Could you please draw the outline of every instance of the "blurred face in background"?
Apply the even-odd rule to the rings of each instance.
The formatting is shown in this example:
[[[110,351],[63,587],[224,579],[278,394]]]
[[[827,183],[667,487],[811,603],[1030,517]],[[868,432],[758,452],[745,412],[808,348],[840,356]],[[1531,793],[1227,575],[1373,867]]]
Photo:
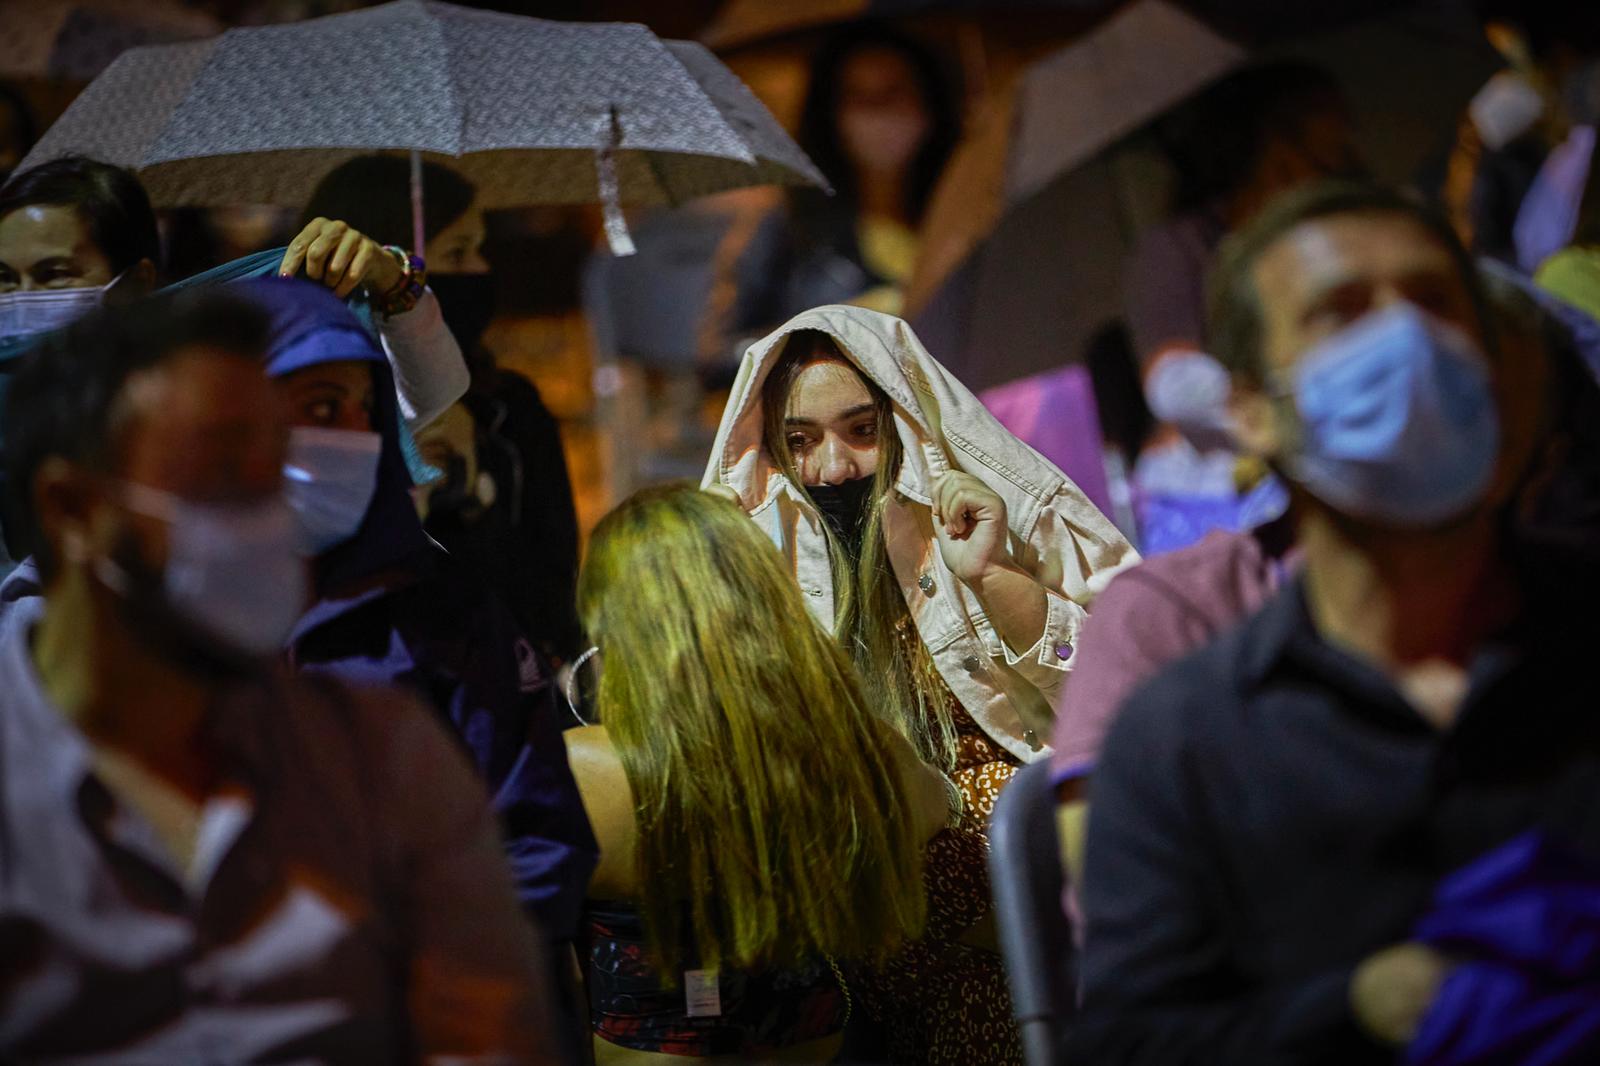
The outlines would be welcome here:
[[[430,274],[487,274],[491,267],[483,255],[483,246],[487,236],[484,212],[475,203],[461,216],[434,236],[425,246],[424,255]]]
[[[114,276],[110,260],[95,242],[82,215],[73,206],[36,204],[19,208],[0,218],[0,292],[96,287],[110,284]]]
[[[850,57],[840,69],[837,118],[839,134],[847,155],[858,170],[868,173],[897,174],[907,169],[931,132],[932,120],[913,66],[903,55],[889,48],[874,47],[861,50]]]

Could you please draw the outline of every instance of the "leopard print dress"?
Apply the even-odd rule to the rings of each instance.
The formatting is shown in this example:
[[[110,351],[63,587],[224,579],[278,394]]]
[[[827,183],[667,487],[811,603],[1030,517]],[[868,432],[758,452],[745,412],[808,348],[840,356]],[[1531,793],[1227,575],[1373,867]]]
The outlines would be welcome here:
[[[987,865],[987,824],[1000,791],[1021,766],[1015,758],[993,743],[951,695],[958,742],[956,765],[951,777],[962,792],[965,808],[959,825],[944,829],[927,844],[924,878],[928,899],[928,921],[924,935],[874,971],[857,970],[848,982],[864,1021],[881,1030],[891,1063],[938,1066],[1022,1066],[1023,1056],[1002,962],[998,953],[959,942],[962,934],[989,915],[991,903]]]

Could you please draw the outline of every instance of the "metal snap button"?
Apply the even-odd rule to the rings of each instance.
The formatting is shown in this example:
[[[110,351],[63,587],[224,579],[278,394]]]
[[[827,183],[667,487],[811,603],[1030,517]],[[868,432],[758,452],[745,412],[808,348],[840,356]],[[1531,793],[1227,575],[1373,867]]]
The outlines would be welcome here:
[[[934,592],[935,584],[931,574],[923,573],[918,580],[918,586],[924,594],[931,596]]]

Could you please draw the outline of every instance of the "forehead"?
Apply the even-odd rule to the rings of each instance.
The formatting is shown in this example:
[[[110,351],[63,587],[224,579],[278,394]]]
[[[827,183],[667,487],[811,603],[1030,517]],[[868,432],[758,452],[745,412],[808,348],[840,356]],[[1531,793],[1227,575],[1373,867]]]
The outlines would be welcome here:
[[[351,359],[332,361],[310,365],[278,376],[275,380],[279,387],[297,392],[307,388],[332,387],[354,391],[370,388],[374,382],[371,365],[365,361]]]
[[[788,418],[822,422],[830,421],[845,411],[873,402],[873,397],[861,375],[851,365],[835,359],[819,359],[806,364],[795,377],[787,398],[785,414]]]
[[[1304,221],[1269,244],[1256,261],[1251,275],[1266,305],[1281,300],[1309,299],[1329,287],[1359,281],[1382,283],[1424,276],[1449,277],[1460,283],[1458,262],[1438,237],[1424,223],[1398,212],[1373,211],[1338,215]]]
[[[898,51],[887,47],[875,46],[861,49],[848,57],[841,68],[840,77],[841,88],[847,96],[858,93],[869,94],[908,89],[916,91],[916,74],[909,60]]]
[[[430,243],[437,242],[443,243],[466,237],[480,236],[485,232],[486,222],[483,210],[474,203],[466,212],[439,231]]]
[[[280,406],[257,360],[224,350],[196,346],[183,351],[161,365],[133,376],[128,382],[120,406],[122,433],[120,444],[127,472],[148,474],[147,483],[175,485],[173,474],[231,467],[254,449],[281,437],[285,423]]]
[[[0,260],[16,267],[47,258],[80,256],[96,252],[87,226],[77,209],[66,205],[29,205],[17,209],[0,218]]]

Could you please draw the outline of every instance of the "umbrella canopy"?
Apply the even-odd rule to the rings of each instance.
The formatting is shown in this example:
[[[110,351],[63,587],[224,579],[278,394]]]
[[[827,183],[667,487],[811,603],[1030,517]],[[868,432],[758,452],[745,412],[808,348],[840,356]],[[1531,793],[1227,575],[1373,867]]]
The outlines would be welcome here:
[[[980,389],[1078,360],[1090,335],[1108,319],[1122,315],[1122,263],[1141,226],[1159,218],[1171,170],[1150,138],[1139,135],[1144,125],[1244,60],[1247,53],[1177,7],[1158,0],[1139,0],[1060,53],[1030,67],[962,146],[944,175],[924,226],[922,253],[907,295],[907,314],[917,330],[969,387]],[[1461,110],[1495,65],[1471,15],[1448,4],[1417,4],[1250,52],[1250,60],[1297,59],[1320,65],[1336,78],[1349,102],[1368,162],[1382,180],[1407,181],[1454,130]]]
[[[325,173],[353,156],[383,150],[415,151],[447,163],[474,183],[484,207],[595,202],[667,204],[734,187],[771,182],[825,184],[806,158],[732,74],[695,44],[663,42],[639,25],[559,23],[420,0],[399,0],[382,6],[287,25],[233,29],[210,41],[137,49],[125,54],[90,85],[28,155],[24,167],[75,152],[136,169],[158,206],[254,203],[303,204]]]
[[[212,16],[165,0],[0,0],[0,77],[19,79],[38,78],[80,82],[92,79],[129,48],[212,36],[223,28]]]

